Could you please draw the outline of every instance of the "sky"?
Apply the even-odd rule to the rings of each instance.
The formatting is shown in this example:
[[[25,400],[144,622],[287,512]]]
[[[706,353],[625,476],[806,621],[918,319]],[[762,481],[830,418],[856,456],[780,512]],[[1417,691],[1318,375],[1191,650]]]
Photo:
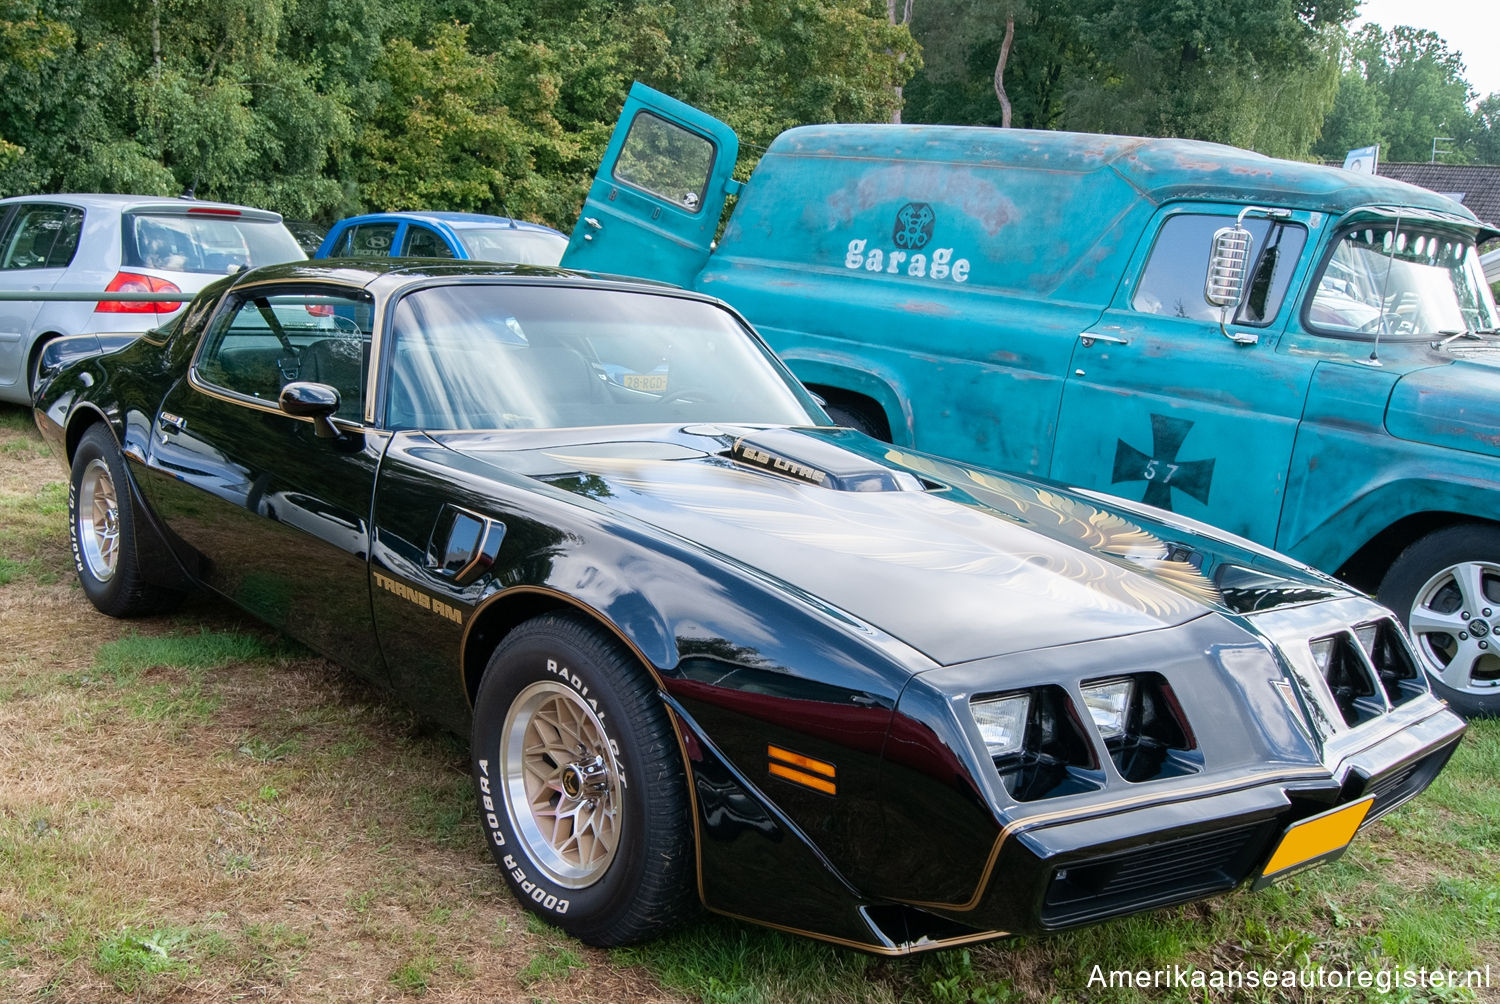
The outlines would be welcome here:
[[[1500,90],[1500,3],[1495,0],[1364,0],[1359,7],[1356,23],[1375,22],[1388,29],[1396,25],[1404,24],[1433,31],[1447,42],[1450,51],[1458,52],[1465,66],[1465,77],[1481,98]]]

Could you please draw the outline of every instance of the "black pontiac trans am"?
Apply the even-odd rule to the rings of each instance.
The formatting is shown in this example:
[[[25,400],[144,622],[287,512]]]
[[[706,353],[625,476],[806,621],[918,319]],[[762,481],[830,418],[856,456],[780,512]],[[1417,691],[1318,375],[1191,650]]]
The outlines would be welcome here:
[[[273,265],[209,286],[173,324],[129,341],[90,336],[53,342],[40,366],[35,419],[71,469],[70,522],[78,575],[91,602],[115,617],[158,611],[185,589],[206,587],[394,692],[428,717],[470,734],[478,819],[505,880],[528,908],[594,945],[648,938],[703,904],[722,913],[879,953],[900,953],[1018,932],[1054,930],[1274,880],[1339,854],[1361,828],[1424,789],[1458,744],[1464,724],[1431,696],[1401,630],[1386,609],[1310,569],[1163,511],[914,454],[835,426],[734,311],[677,289],[548,270],[419,262]]]

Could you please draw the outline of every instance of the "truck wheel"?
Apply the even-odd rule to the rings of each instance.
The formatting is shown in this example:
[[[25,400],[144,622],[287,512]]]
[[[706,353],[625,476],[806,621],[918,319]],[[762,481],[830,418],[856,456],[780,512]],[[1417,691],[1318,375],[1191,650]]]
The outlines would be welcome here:
[[[571,615],[547,614],[527,622],[510,632],[490,658],[476,698],[471,757],[480,810],[489,849],[521,905],[591,945],[609,947],[653,937],[693,911],[691,826],[685,775],[675,736],[653,681],[627,650],[591,623]]]
[[[125,464],[108,429],[100,423],[86,430],[73,457],[68,504],[71,548],[78,577],[86,596],[100,612],[119,618],[166,612],[181,599],[177,592],[152,584],[137,544],[136,514]]]
[[[1500,714],[1500,599],[1500,528],[1478,524],[1463,524],[1432,532],[1406,548],[1387,572],[1377,594],[1381,602],[1391,607],[1404,621],[1435,693],[1468,718]]]
[[[868,408],[842,400],[837,402],[831,401],[824,406],[824,410],[837,425],[847,427],[886,442],[890,442],[890,434],[883,419],[874,415]]]

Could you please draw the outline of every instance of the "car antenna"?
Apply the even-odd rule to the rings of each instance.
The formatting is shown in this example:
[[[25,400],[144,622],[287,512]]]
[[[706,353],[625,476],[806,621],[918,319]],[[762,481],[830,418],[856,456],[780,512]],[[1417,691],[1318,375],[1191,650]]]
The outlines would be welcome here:
[[[1388,253],[1386,274],[1383,279],[1380,294],[1379,316],[1380,322],[1376,330],[1376,335],[1370,356],[1367,360],[1373,365],[1382,365],[1378,355],[1379,342],[1387,323],[1387,316],[1385,308],[1386,295],[1389,289],[1389,282],[1400,233],[1401,211],[1398,206],[1396,215],[1395,224]]]
[[[502,208],[509,222],[509,228],[514,229],[518,229],[514,216],[510,212],[504,200],[502,200]]]

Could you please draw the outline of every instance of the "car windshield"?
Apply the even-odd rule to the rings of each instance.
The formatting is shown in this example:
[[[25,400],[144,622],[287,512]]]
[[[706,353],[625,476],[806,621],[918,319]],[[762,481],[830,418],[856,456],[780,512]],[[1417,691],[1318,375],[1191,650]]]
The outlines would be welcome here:
[[[283,224],[276,220],[206,214],[194,215],[133,213],[125,216],[122,256],[124,267],[195,273],[226,274],[238,269],[302,259],[307,255]]]
[[[458,231],[458,236],[470,257],[476,260],[541,265],[558,265],[567,246],[567,239],[558,234],[542,231],[503,227],[489,228],[466,228]]]
[[[1340,238],[1318,281],[1308,314],[1309,329],[1339,335],[1429,338],[1439,334],[1493,329],[1500,321],[1500,314],[1484,277],[1476,248],[1470,240],[1450,234],[1374,223],[1353,229]]]
[[[390,427],[449,429],[569,427],[679,421],[798,425],[822,423],[810,395],[786,377],[770,355],[731,313],[712,304],[672,295],[602,289],[508,284],[464,284],[424,288],[404,296],[396,307],[392,329],[393,362],[386,414]]]

